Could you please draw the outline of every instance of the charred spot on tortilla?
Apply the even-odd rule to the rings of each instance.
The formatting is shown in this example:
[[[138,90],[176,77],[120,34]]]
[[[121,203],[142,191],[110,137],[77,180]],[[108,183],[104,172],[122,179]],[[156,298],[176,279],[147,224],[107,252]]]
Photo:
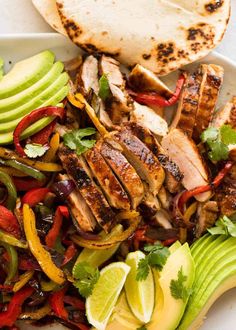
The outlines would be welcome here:
[[[213,1],[205,5],[205,8],[208,12],[213,13],[222,6],[224,2],[223,0],[216,0],[214,1]]]
[[[151,58],[151,54],[143,54],[143,56],[142,56],[144,60],[147,60]]]

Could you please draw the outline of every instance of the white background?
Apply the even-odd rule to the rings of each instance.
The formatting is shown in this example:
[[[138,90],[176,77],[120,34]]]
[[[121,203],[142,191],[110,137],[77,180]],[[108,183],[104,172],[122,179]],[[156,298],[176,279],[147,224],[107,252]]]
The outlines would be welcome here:
[[[0,0],[0,34],[19,33],[52,32],[52,29],[47,25],[34,8],[30,0]],[[236,330],[236,289],[225,294],[215,305],[213,310],[212,309],[209,315],[211,316],[205,323],[201,330]],[[232,13],[230,23],[224,39],[221,44],[216,50],[236,61],[236,0],[232,0]],[[230,297],[231,304],[228,303]],[[232,79],[236,79],[236,77],[232,77]],[[0,46],[0,53],[1,51],[1,44]],[[235,300],[231,298],[234,296]]]

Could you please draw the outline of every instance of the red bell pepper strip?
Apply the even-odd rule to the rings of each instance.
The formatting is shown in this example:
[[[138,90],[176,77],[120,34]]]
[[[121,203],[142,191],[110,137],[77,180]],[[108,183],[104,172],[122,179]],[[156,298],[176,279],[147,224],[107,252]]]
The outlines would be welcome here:
[[[7,327],[12,327],[21,313],[22,309],[22,306],[25,300],[31,296],[34,291],[34,289],[30,287],[25,287],[20,290],[14,294],[9,303],[6,311],[0,313],[0,328]]]
[[[53,224],[46,237],[45,240],[47,247],[52,248],[53,248],[56,242],[56,240],[60,232],[60,228],[61,230],[63,216],[67,218],[68,220],[69,216],[69,212],[67,207],[65,206],[58,206],[56,210],[53,222]]]
[[[49,298],[49,302],[52,309],[56,316],[63,319],[68,320],[68,316],[69,316],[67,311],[65,308],[64,304],[64,300],[65,294],[67,290],[67,286],[63,288],[52,294]]]
[[[139,250],[139,248],[140,242],[144,242],[152,244],[155,243],[156,240],[154,240],[150,238],[145,235],[148,227],[147,225],[145,226],[144,226],[135,231],[134,236],[134,246],[135,250]]]
[[[44,117],[53,116],[54,116],[61,118],[62,120],[65,114],[65,109],[61,107],[51,106],[46,106],[48,107],[43,107],[35,110],[30,113],[23,118],[18,124],[15,129],[13,135],[13,139],[16,150],[19,155],[23,157],[27,155],[25,153],[20,143],[20,136],[23,131],[32,124]]]
[[[46,182],[35,180],[37,179],[25,178],[20,178],[14,177],[13,180],[13,182],[15,186],[17,191],[29,191],[29,190],[42,187],[45,183]]]
[[[73,259],[77,252],[77,249],[74,243],[71,243],[65,252],[64,256],[64,260],[63,261],[62,266],[64,266]]]
[[[197,195],[205,192],[210,191],[218,187],[221,183],[224,178],[231,169],[233,165],[233,163],[232,161],[228,161],[225,165],[224,167],[218,174],[215,178],[212,183],[202,186],[198,187],[188,191],[184,191],[180,197],[179,199],[178,206],[181,212],[183,213],[183,209],[185,204],[186,204],[189,199]]]
[[[0,229],[1,229],[14,236],[18,239],[20,238],[21,234],[20,226],[16,217],[12,212],[5,207],[1,205],[0,206]]]
[[[31,139],[32,143],[44,145],[48,144],[50,136],[54,130],[56,124],[56,120],[55,120],[50,123],[50,124],[45,127],[40,131],[31,137]]]
[[[22,204],[27,204],[31,207],[33,207],[39,203],[43,201],[47,193],[49,193],[51,190],[48,188],[37,188],[29,191],[23,196],[22,200]]]
[[[141,93],[132,91],[133,90],[128,90],[129,94],[139,103],[143,104],[160,106],[161,107],[167,107],[176,104],[179,99],[181,91],[183,87],[186,78],[184,74],[181,74],[179,77],[177,82],[175,91],[173,95],[168,100],[154,92]]]
[[[79,310],[80,310],[84,311],[85,309],[85,303],[81,300],[78,298],[70,296],[64,296],[64,303],[68,304]]]
[[[174,237],[176,238],[171,238],[164,241],[162,241],[162,244],[165,246],[170,246],[171,245],[178,240],[178,237]]]
[[[11,292],[13,290],[13,286],[11,285],[0,285],[0,291],[7,292]]]

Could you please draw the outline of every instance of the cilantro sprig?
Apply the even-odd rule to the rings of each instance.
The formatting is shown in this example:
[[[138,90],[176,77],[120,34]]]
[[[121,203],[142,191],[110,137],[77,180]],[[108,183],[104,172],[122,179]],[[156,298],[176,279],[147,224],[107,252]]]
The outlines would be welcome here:
[[[108,79],[106,74],[103,74],[99,80],[99,89],[98,96],[104,101],[111,96],[111,93]]]
[[[153,244],[155,245],[146,245],[143,250],[149,254],[144,258],[139,261],[137,273],[136,278],[137,281],[141,281],[145,280],[148,276],[150,269],[150,267],[152,267],[160,271],[161,271],[165,264],[169,255],[170,255],[169,249],[165,247],[158,243]]]
[[[34,143],[32,144],[26,144],[25,148],[24,149],[26,155],[30,158],[35,158],[43,156],[45,153],[49,148],[50,147],[39,144]]]
[[[216,221],[215,226],[207,230],[212,235],[225,235],[229,236],[236,237],[236,223],[230,220],[227,216],[222,216],[224,217],[221,217]]]
[[[183,270],[182,265],[180,269],[178,272],[178,276],[177,280],[172,279],[170,285],[170,289],[172,297],[173,297],[176,299],[182,299],[185,303],[191,293],[191,289],[188,289],[185,285],[186,279],[187,281],[187,276],[183,274]]]
[[[63,137],[64,144],[71,149],[76,151],[77,155],[80,155],[85,152],[91,148],[95,145],[96,141],[95,139],[85,139],[86,137],[90,137],[96,133],[95,129],[91,127],[81,129],[77,129],[65,134]]]
[[[75,287],[79,290],[80,295],[85,298],[89,297],[92,293],[94,287],[98,280],[100,276],[99,270],[98,269],[91,266],[86,262],[80,262],[74,266],[73,271],[72,273],[74,278],[76,281],[73,283]]]
[[[208,153],[209,157],[212,161],[216,161],[225,160],[228,158],[229,154],[229,146],[232,145],[236,144],[236,131],[229,125],[224,125],[219,128],[211,127],[210,127],[204,131],[201,135],[201,140],[208,145],[209,151]]]

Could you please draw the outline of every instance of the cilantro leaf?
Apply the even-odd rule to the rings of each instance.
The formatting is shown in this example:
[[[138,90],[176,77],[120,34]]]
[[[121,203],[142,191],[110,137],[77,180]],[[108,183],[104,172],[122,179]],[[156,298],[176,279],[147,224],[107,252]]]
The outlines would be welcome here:
[[[209,154],[208,152],[209,157],[212,161],[216,161],[225,160],[228,158],[229,154],[229,145],[236,144],[236,130],[232,129],[230,125],[224,125],[219,128],[210,127],[205,130],[201,135],[201,140],[208,145],[209,149]]]
[[[108,79],[106,74],[103,74],[99,80],[99,90],[98,94],[100,98],[104,101],[111,96],[111,93]]]
[[[178,276],[177,280],[172,279],[170,284],[170,288],[171,294],[175,299],[182,299],[185,303],[191,293],[191,289],[188,289],[184,284],[185,281],[186,283],[187,278],[188,277],[183,274],[183,270],[182,265],[180,269],[178,272]]]
[[[160,271],[161,271],[166,262],[168,257],[170,254],[169,249],[165,247],[158,243],[157,243],[153,245],[147,245],[144,247],[144,251],[149,253],[145,258],[140,260],[138,266],[137,274],[136,279],[137,281],[141,281],[146,279],[149,273],[150,269],[150,267],[152,267]]]
[[[215,226],[207,230],[212,235],[225,235],[229,236],[236,237],[236,223],[235,223],[228,218],[227,216],[222,216],[224,217],[221,217],[216,221]]]
[[[89,297],[92,293],[94,287],[98,280],[100,276],[99,270],[98,269],[91,266],[86,262],[80,262],[74,266],[72,274],[73,274],[73,277],[77,280],[74,282],[74,286],[79,290],[80,295],[84,297],[85,298]]]
[[[85,139],[85,137],[88,137],[95,134],[96,130],[92,127],[88,127],[88,128],[74,130],[68,133],[67,133],[63,136],[63,140],[65,145],[72,150],[76,150],[77,155],[80,155],[88,150],[93,147],[96,142],[96,140],[92,139]]]
[[[25,148],[24,150],[26,155],[30,158],[35,158],[43,156],[48,149],[48,146],[40,145],[42,144],[38,144],[32,143],[34,144],[26,144]]]
[[[221,138],[223,143],[227,145],[234,144],[236,144],[236,131],[229,125],[223,125],[220,129]]]
[[[3,75],[3,68],[4,62],[2,58],[0,58],[0,81],[2,79]]]

